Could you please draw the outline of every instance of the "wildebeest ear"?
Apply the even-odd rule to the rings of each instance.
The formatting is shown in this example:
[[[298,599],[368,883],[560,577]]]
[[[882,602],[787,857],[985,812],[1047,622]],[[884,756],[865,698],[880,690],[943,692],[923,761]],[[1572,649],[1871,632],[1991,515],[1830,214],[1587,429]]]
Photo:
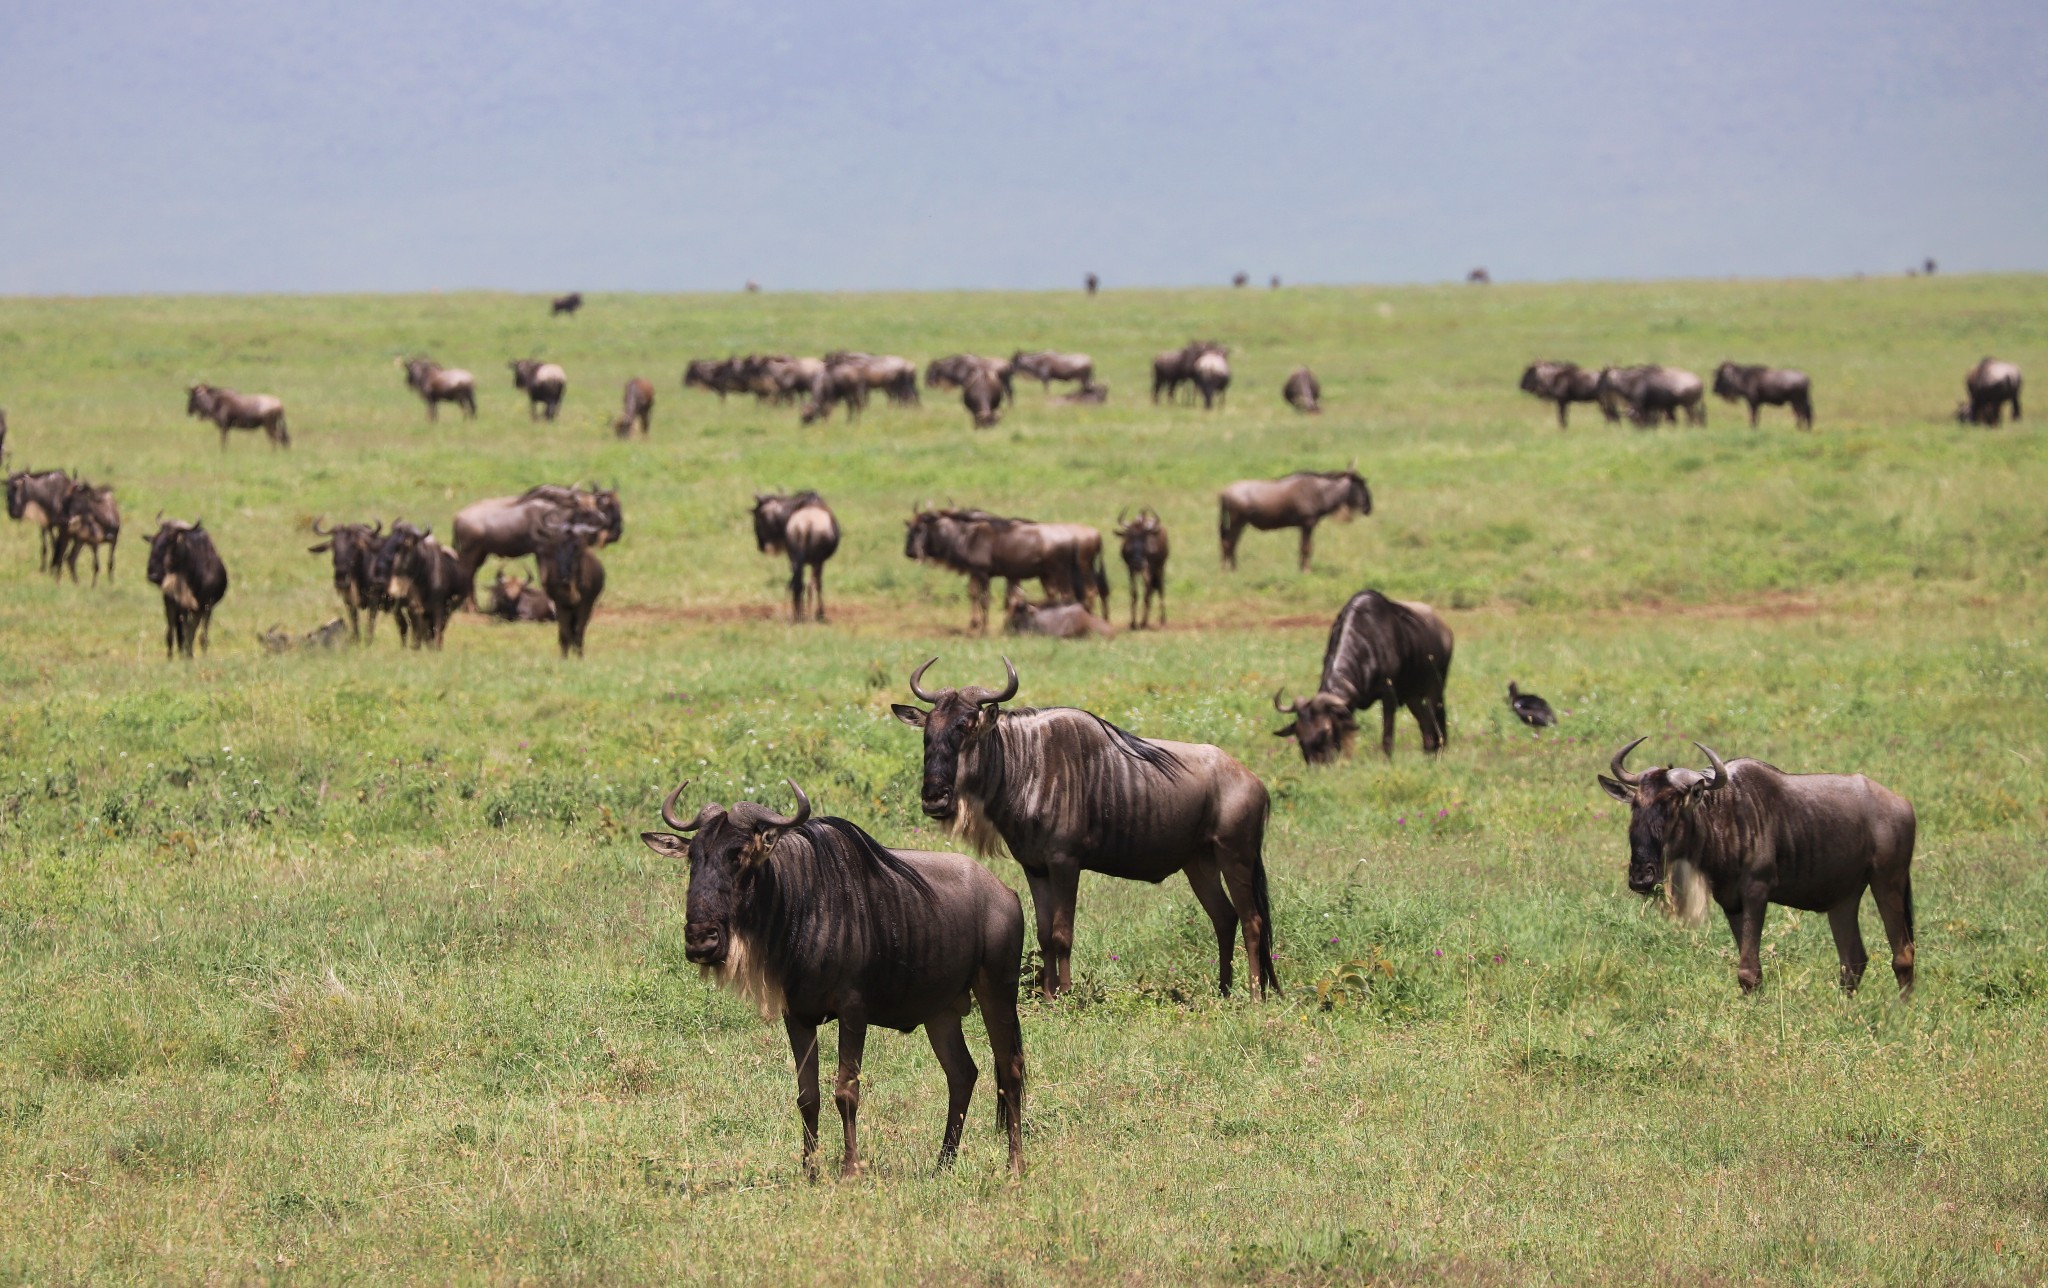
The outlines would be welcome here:
[[[909,726],[921,729],[926,726],[928,713],[922,709],[904,704],[892,704],[891,709],[897,719]]]
[[[321,553],[329,551],[331,547],[331,542],[324,542],[319,544],[308,547],[308,553]]]
[[[1274,731],[1274,736],[1283,738],[1296,737],[1298,733],[1298,722],[1291,722],[1290,724],[1281,729]]]
[[[1624,803],[1632,803],[1634,798],[1634,789],[1627,785],[1605,775],[1597,775],[1598,781],[1605,792],[1615,799]]]
[[[671,834],[651,831],[641,833],[641,839],[652,850],[663,857],[681,860],[687,858],[689,844],[686,838]]]

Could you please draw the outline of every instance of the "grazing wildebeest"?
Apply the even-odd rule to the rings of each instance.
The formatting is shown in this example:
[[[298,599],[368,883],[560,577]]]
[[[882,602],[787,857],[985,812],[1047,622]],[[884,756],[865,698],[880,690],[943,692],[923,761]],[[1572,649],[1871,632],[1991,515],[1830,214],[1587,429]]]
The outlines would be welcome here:
[[[1326,646],[1322,676],[1315,696],[1286,704],[1276,692],[1275,708],[1296,718],[1275,735],[1295,739],[1306,762],[1325,765],[1350,752],[1356,733],[1355,713],[1381,703],[1383,722],[1382,751],[1391,760],[1397,709],[1405,705],[1419,725],[1425,754],[1435,754],[1447,742],[1447,713],[1443,697],[1453,653],[1453,634],[1428,604],[1390,599],[1374,589],[1355,593],[1336,617]]]
[[[811,601],[816,622],[825,620],[822,586],[822,567],[838,548],[841,533],[836,518],[817,491],[807,490],[792,495],[755,493],[753,518],[758,550],[764,553],[781,553],[787,555],[791,571],[789,586],[794,622],[804,619],[805,569],[810,569]]]
[[[1069,988],[1077,888],[1082,870],[1156,883],[1182,870],[1214,926],[1219,955],[1219,988],[1227,995],[1233,980],[1234,933],[1240,920],[1254,997],[1279,986],[1273,962],[1272,923],[1262,849],[1270,798],[1262,782],[1241,764],[1215,746],[1141,739],[1086,711],[1068,708],[1001,710],[1020,687],[1015,669],[1005,657],[1007,681],[1001,692],[977,686],[928,692],[920,684],[935,657],[912,672],[909,689],[932,710],[897,704],[891,709],[901,721],[923,731],[922,810],[987,855],[1006,847],[1024,870],[1033,900],[1042,959],[1040,987],[1048,998]]]
[[[560,655],[565,660],[572,651],[580,658],[584,653],[584,641],[588,625],[605,585],[605,569],[591,547],[602,544],[602,529],[596,521],[580,514],[572,518],[555,511],[540,519],[536,556],[543,588],[555,608]]]
[[[1039,634],[1062,639],[1077,639],[1090,637],[1109,638],[1114,636],[1114,626],[1078,603],[1056,603],[1034,604],[1027,598],[1022,586],[1012,583],[1007,591],[1005,629],[1009,634]]]
[[[1662,420],[1677,424],[1679,410],[1683,409],[1688,423],[1704,426],[1707,422],[1707,412],[1703,399],[1704,385],[1699,376],[1689,371],[1652,364],[1622,368],[1609,366],[1601,370],[1596,391],[1604,407],[1613,408],[1617,402],[1627,405],[1631,421],[1638,426],[1652,426]]]
[[[1191,361],[1189,378],[1200,395],[1205,409],[1210,409],[1224,402],[1231,379],[1227,348],[1211,344],[1203,346]]]
[[[2010,403],[2014,421],[2022,419],[2021,397],[2022,379],[2018,366],[1986,356],[1966,374],[1967,401],[1957,407],[1957,422],[1997,427],[2001,422],[2004,405]]]
[[[1084,282],[1086,294],[1093,296],[1098,293],[1100,283],[1098,275],[1093,272],[1088,272],[1085,277]]]
[[[160,587],[166,620],[166,660],[181,652],[189,659],[193,656],[195,638],[202,652],[208,648],[212,612],[228,590],[228,573],[201,521],[161,520],[158,531],[151,536],[146,575],[149,582]]]
[[[1308,570],[1315,526],[1325,517],[1334,514],[1342,521],[1372,513],[1372,499],[1366,480],[1355,471],[1355,460],[1342,471],[1297,472],[1276,480],[1242,480],[1227,486],[1220,495],[1219,531],[1224,568],[1235,569],[1238,539],[1247,525],[1262,531],[1291,527],[1300,529],[1298,569]]]
[[[373,563],[373,573],[383,579],[389,599],[404,607],[399,619],[402,641],[410,625],[410,646],[415,650],[429,645],[438,651],[443,647],[447,625],[456,608],[473,596],[473,574],[454,553],[433,539],[431,528],[422,529],[398,520],[384,540]]]
[[[1248,273],[1240,271],[1233,275],[1231,282],[1232,286],[1238,288],[1242,288],[1248,285],[1249,279]]]
[[[800,413],[800,422],[807,425],[822,419],[829,419],[833,403],[844,405],[848,422],[857,422],[867,403],[869,387],[863,365],[852,362],[842,362],[837,364],[824,364],[810,374],[810,398]]]
[[[574,316],[584,303],[583,297],[580,292],[573,292],[556,298],[551,301],[551,316],[568,315]]]
[[[1766,367],[1761,365],[1740,365],[1726,360],[1717,368],[1712,393],[1728,402],[1745,401],[1748,406],[1750,427],[1757,427],[1760,404],[1789,405],[1794,414],[1796,427],[1811,429],[1813,421],[1809,377],[1802,371]]]
[[[1143,626],[1148,627],[1153,598],[1156,594],[1159,600],[1162,627],[1167,623],[1164,571],[1170,551],[1169,541],[1162,521],[1154,509],[1146,507],[1141,509],[1136,519],[1126,523],[1120,512],[1116,534],[1120,541],[1120,555],[1127,569],[1131,611],[1131,630],[1140,629],[1139,592],[1141,580],[1143,585]]]
[[[636,377],[627,381],[624,387],[621,413],[613,420],[614,433],[620,438],[630,437],[636,422],[642,437],[647,437],[651,429],[651,413],[654,402],[654,389],[652,383],[642,378]]]
[[[1760,939],[1769,903],[1827,914],[1840,960],[1840,985],[1846,992],[1856,989],[1868,961],[1857,920],[1863,892],[1871,889],[1891,947],[1893,971],[1902,994],[1910,993],[1914,980],[1915,934],[1910,869],[1917,823],[1911,803],[1862,775],[1789,774],[1758,760],[1743,758],[1725,764],[1712,750],[1695,743],[1709,760],[1709,774],[1669,766],[1630,774],[1624,760],[1644,739],[1640,737],[1617,752],[1599,785],[1612,797],[1631,806],[1629,888],[1646,897],[1662,886],[1671,911],[1691,925],[1704,923],[1709,900],[1721,906],[1738,948],[1738,981],[1745,994],[1761,985]]]
[[[617,489],[575,488],[544,484],[535,486],[519,496],[490,498],[469,505],[455,515],[453,529],[455,544],[465,577],[472,579],[486,558],[493,556],[510,559],[536,554],[539,523],[547,514],[584,515],[597,521],[602,528],[597,545],[613,543],[622,537],[623,518]]]
[[[1511,709],[1519,720],[1533,729],[1555,727],[1556,716],[1550,705],[1538,695],[1522,692],[1514,681],[1510,681],[1507,687],[1507,699]]]
[[[1490,274],[1484,266],[1474,268],[1468,272],[1466,281],[1471,284],[1490,284],[1491,280]]]
[[[515,387],[525,392],[529,399],[529,419],[536,420],[543,414],[550,422],[557,418],[566,389],[566,373],[560,365],[534,358],[510,360],[507,364],[513,375]]]
[[[54,555],[61,549],[65,502],[73,481],[63,470],[37,472],[25,470],[9,474],[7,482],[7,505],[10,518],[35,524],[39,539],[39,570],[49,568]]]
[[[969,413],[973,427],[978,430],[992,428],[1000,421],[1002,404],[1008,392],[1006,386],[987,370],[981,369],[969,373],[962,385],[962,404]]]
[[[1076,381],[1083,390],[1093,386],[1094,366],[1091,356],[1085,354],[1044,351],[1029,353],[1020,350],[1013,353],[1010,363],[1014,370],[1041,380],[1042,390],[1048,391],[1052,380]]]
[[[1163,392],[1170,403],[1176,400],[1180,386],[1191,378],[1192,358],[1186,349],[1158,352],[1153,361],[1152,402],[1157,405]]]
[[[998,1118],[1008,1138],[1010,1170],[1023,1172],[1021,1123],[1026,1070],[1016,1003],[1025,930],[1017,896],[978,863],[961,854],[887,849],[853,823],[837,817],[810,818],[810,802],[792,779],[798,812],[785,818],[751,802],[705,806],[687,823],[673,812],[686,782],[669,793],[660,817],[680,835],[646,831],[641,838],[656,854],[689,864],[684,941],[686,959],[755,1006],[765,1019],[782,1018],[796,1067],[805,1170],[814,1171],[820,1105],[818,1027],[836,1018],[840,1027],[833,1098],[843,1125],[842,1176],[861,1169],[856,1131],[864,1047],[870,1025],[909,1032],[922,1025],[948,1082],[948,1116],[937,1165],[948,1168],[955,1159],[978,1073],[962,1032],[961,1019],[979,1004],[996,1068]]]
[[[96,487],[82,479],[72,483],[65,495],[58,538],[63,550],[63,561],[74,583],[78,581],[76,564],[81,548],[92,548],[93,585],[99,578],[99,546],[108,546],[107,575],[112,578],[121,528],[121,518],[112,487]],[[57,573],[56,561],[53,557],[52,572]]]
[[[456,403],[470,420],[476,417],[475,382],[473,375],[466,370],[442,367],[427,358],[395,359],[404,372],[406,383],[424,402],[430,421],[438,419],[438,404],[445,401]]]
[[[1320,406],[1320,384],[1310,369],[1304,366],[1295,368],[1283,385],[1283,400],[1298,412],[1305,414],[1319,414],[1322,410]]]
[[[1568,408],[1571,403],[1582,402],[1598,405],[1609,422],[1618,421],[1619,415],[1611,400],[1601,397],[1601,373],[1581,368],[1576,363],[1539,359],[1528,366],[1521,377],[1520,388],[1538,399],[1554,403],[1560,429],[1568,426]]]
[[[508,574],[500,568],[494,580],[492,604],[487,611],[493,618],[513,622],[548,622],[556,619],[554,607],[544,591],[530,580]]]
[[[262,429],[273,447],[289,447],[290,440],[282,401],[271,395],[244,395],[230,389],[199,383],[188,387],[187,415],[211,420],[219,430],[221,449],[225,449],[230,431],[236,429]]]
[[[690,361],[686,367],[682,382],[685,389],[699,388],[715,393],[722,403],[728,393],[749,391],[739,372],[743,359],[728,358],[720,360],[699,359]]]
[[[324,540],[307,548],[309,553],[330,553],[334,590],[344,606],[350,636],[354,640],[373,639],[377,613],[391,609],[386,583],[375,580],[372,567],[384,531],[381,520],[374,524],[345,524],[323,529],[321,520],[315,519],[311,530]],[[361,615],[367,615],[367,629],[361,625]]]
[[[828,368],[848,367],[854,369],[869,390],[882,390],[890,404],[917,406],[920,401],[915,364],[907,359],[892,355],[878,355],[848,351],[837,351],[825,355],[823,360]]]
[[[1011,584],[1036,577],[1050,600],[1076,600],[1092,610],[1098,597],[1106,606],[1109,588],[1102,561],[1100,532],[1086,525],[1037,523],[1029,520],[999,517],[980,510],[919,510],[907,524],[905,556],[920,562],[935,562],[969,577],[970,630],[986,630],[990,580],[999,576]]]

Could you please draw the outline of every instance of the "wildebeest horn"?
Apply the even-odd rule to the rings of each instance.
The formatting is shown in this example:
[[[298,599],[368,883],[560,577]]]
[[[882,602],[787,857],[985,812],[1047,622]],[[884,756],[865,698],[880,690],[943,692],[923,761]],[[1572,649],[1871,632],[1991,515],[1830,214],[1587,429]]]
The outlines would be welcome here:
[[[1276,691],[1273,701],[1276,711],[1283,713],[1290,713],[1294,711],[1295,707],[1284,702],[1284,685]]]
[[[808,819],[811,813],[811,804],[803,791],[794,780],[785,778],[785,781],[796,797],[798,804],[797,814],[788,818],[763,812],[763,821],[767,826],[789,828],[798,826]]]
[[[381,520],[376,520],[371,533],[372,538],[382,535],[383,531],[383,525]]]
[[[1725,762],[1711,749],[1695,741],[1694,745],[1706,755],[1714,772],[1713,778],[1704,784],[1704,790],[1713,791],[1725,787],[1731,779]]]
[[[909,681],[909,686],[914,696],[923,701],[934,703],[938,702],[938,697],[928,693],[923,690],[920,683],[922,677],[931,665],[939,659],[934,655],[912,672]]]
[[[1126,525],[1127,507],[1120,508],[1116,523],[1117,527],[1121,528]]]
[[[1624,761],[1628,755],[1648,738],[1645,734],[1617,751],[1611,761],[1610,773],[1613,778],[1622,784],[1633,787],[1640,783],[1642,776],[1625,770]]]
[[[703,811],[695,819],[687,823],[683,822],[675,816],[674,807],[681,794],[688,786],[690,780],[684,780],[676,786],[663,802],[660,811],[661,817],[666,824],[680,832],[694,831],[701,826],[704,820]]]
[[[322,517],[316,517],[312,524],[311,529],[315,535],[328,536],[332,534],[332,529],[324,529],[321,527]]]
[[[988,689],[977,686],[965,691],[978,706],[986,706],[1004,702],[1015,696],[1019,688],[1019,676],[1010,659],[1006,656],[1002,659],[1006,670],[1007,681],[1006,686],[1001,693],[994,693]]]

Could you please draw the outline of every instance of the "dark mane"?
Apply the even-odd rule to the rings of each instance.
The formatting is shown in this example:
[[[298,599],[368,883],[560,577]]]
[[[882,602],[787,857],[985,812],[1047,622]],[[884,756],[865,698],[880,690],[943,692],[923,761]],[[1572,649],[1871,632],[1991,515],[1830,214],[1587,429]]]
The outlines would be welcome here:
[[[1352,677],[1359,672],[1358,659],[1364,653],[1368,670],[1391,677],[1399,671],[1401,659],[1428,648],[1428,631],[1419,615],[1376,590],[1370,589],[1356,593],[1338,614],[1327,641],[1319,691],[1339,694],[1355,705],[1361,695],[1353,691]],[[1357,621],[1362,613],[1376,630],[1361,630]]]
[[[845,845],[848,855],[868,865],[871,875],[906,883],[925,896],[932,895],[932,889],[922,873],[882,845],[860,827],[846,819],[834,816],[824,816],[809,820],[794,830],[810,842],[814,853],[839,852],[832,840],[836,838]]]
[[[1176,780],[1183,776],[1185,768],[1177,757],[1158,745],[1125,730],[1102,717],[1085,709],[1064,707],[1042,708],[1009,708],[1009,714],[1026,716],[1055,711],[1073,711],[1095,722],[1112,746],[1126,755],[1171,780]]]

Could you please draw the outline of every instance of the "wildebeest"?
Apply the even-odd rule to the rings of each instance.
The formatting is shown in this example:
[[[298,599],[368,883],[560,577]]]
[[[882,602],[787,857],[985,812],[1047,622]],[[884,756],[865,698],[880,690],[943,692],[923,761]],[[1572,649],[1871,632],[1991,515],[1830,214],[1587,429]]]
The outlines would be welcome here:
[[[1006,595],[1005,630],[1012,634],[1037,634],[1063,639],[1077,639],[1090,637],[1109,638],[1115,634],[1112,624],[1077,603],[1031,603],[1021,586],[1012,583]]]
[[[323,529],[321,519],[315,519],[311,530],[324,540],[307,548],[309,553],[330,553],[334,590],[344,606],[349,633],[353,640],[373,639],[377,613],[391,610],[387,584],[374,578],[373,567],[377,550],[383,538],[383,524],[343,524]],[[362,615],[367,615],[367,628],[362,625]]]
[[[1961,422],[1995,427],[2001,423],[2004,404],[2010,403],[2014,421],[2022,419],[2021,397],[2022,381],[2020,369],[2014,364],[1986,356],[1966,374],[1967,401],[1957,407],[1956,419]]]
[[[1627,407],[1632,422],[1639,426],[1653,425],[1663,419],[1675,424],[1682,408],[1689,423],[1704,426],[1707,422],[1707,411],[1703,400],[1704,386],[1699,376],[1689,371],[1652,364],[1629,367],[1606,366],[1600,373],[1596,393],[1603,406],[1611,410],[1619,404]]]
[[[477,416],[474,376],[466,370],[442,367],[427,358],[395,359],[404,372],[407,386],[422,398],[430,421],[438,419],[438,405],[442,402],[454,402],[464,411],[466,418],[473,419]]]
[[[1050,383],[1054,380],[1077,382],[1082,390],[1093,386],[1094,366],[1092,358],[1087,354],[1044,351],[1027,353],[1018,349],[1009,362],[1015,371],[1040,379],[1043,390],[1049,390]]]
[[[1490,274],[1484,266],[1474,268],[1468,272],[1466,280],[1471,284],[1490,284],[1491,280]]]
[[[864,366],[853,362],[843,362],[836,364],[825,364],[810,374],[810,398],[801,411],[800,422],[807,425],[822,419],[829,419],[834,403],[843,404],[848,422],[857,422],[867,403],[869,387]]]
[[[56,574],[59,556],[75,584],[78,580],[76,565],[81,548],[90,548],[92,552],[93,584],[97,584],[99,573],[99,547],[107,546],[107,575],[112,578],[121,528],[121,518],[112,487],[97,487],[82,479],[73,482],[65,493],[58,533],[59,555],[52,558],[51,571]]]
[[[529,420],[539,419],[542,413],[549,422],[557,418],[566,389],[566,373],[560,365],[534,358],[510,360],[507,364],[512,373],[516,388],[525,392],[529,399]]]
[[[1085,275],[1084,283],[1086,294],[1093,296],[1098,293],[1100,281],[1098,275],[1092,271]]]
[[[1000,421],[1002,405],[1008,393],[1007,387],[988,371],[984,369],[970,372],[962,384],[962,404],[969,413],[973,427],[978,430],[992,428]]]
[[[986,630],[990,581],[999,576],[1011,584],[1036,577],[1049,600],[1075,600],[1092,609],[1098,598],[1107,605],[1108,583],[1102,561],[1100,533],[1089,525],[1045,524],[1023,519],[1001,517],[976,509],[918,510],[907,524],[905,557],[921,562],[934,562],[967,576],[969,582],[970,630]]]
[[[613,420],[614,433],[620,438],[630,437],[636,422],[642,437],[647,437],[651,429],[651,413],[654,402],[654,389],[652,383],[642,378],[637,377],[627,380],[623,392],[621,413]]]
[[[494,618],[512,622],[548,622],[557,619],[553,604],[542,589],[529,580],[508,574],[501,568],[494,579],[492,603],[486,612]]]
[[[1811,429],[1813,421],[1809,377],[1802,371],[1766,367],[1761,365],[1740,365],[1725,360],[1717,367],[1712,393],[1728,402],[1745,401],[1748,406],[1750,427],[1758,425],[1759,405],[1789,405],[1794,414],[1796,427]]]
[[[1010,1170],[1023,1172],[1021,1122],[1026,1070],[1016,1005],[1025,925],[1018,897],[982,866],[964,855],[886,848],[842,817],[810,818],[810,802],[792,780],[798,812],[785,818],[751,802],[705,806],[686,823],[673,810],[687,782],[674,789],[661,806],[661,819],[680,835],[646,831],[641,839],[660,856],[689,864],[683,948],[688,961],[755,1005],[765,1019],[782,1018],[796,1067],[805,1169],[814,1169],[820,1109],[818,1027],[834,1018],[839,1022],[838,1064],[833,1096],[844,1127],[843,1176],[860,1170],[856,1125],[865,1042],[870,1025],[910,1032],[922,1024],[948,1083],[948,1117],[938,1161],[942,1169],[954,1161],[978,1073],[962,1032],[961,1018],[979,1004],[995,1064],[998,1118],[1008,1138]]]
[[[456,608],[473,596],[473,574],[456,555],[433,538],[431,528],[422,529],[403,521],[396,521],[381,544],[373,561],[373,574],[385,584],[387,597],[394,603],[403,641],[410,626],[409,644],[415,650],[428,645],[439,651],[444,645],[446,627]]]
[[[1209,409],[1224,402],[1231,379],[1227,348],[1211,344],[1203,346],[1191,361],[1189,378],[1202,399],[1204,408]]]
[[[1153,360],[1152,400],[1155,405],[1159,403],[1163,392],[1169,402],[1174,401],[1182,384],[1191,378],[1192,359],[1184,349],[1159,352]]]
[[[1303,365],[1292,371],[1283,386],[1283,400],[1298,412],[1305,414],[1319,414],[1322,410],[1320,406],[1320,384],[1310,369]]]
[[[1538,695],[1522,692],[1515,681],[1510,681],[1507,687],[1507,700],[1512,711],[1521,722],[1534,729],[1554,727],[1556,723],[1556,716],[1550,705]]]
[[[932,710],[899,704],[891,708],[899,720],[924,732],[921,808],[987,856],[1006,847],[1024,870],[1033,900],[1043,965],[1038,983],[1047,998],[1070,988],[1076,894],[1082,870],[1156,883],[1182,870],[1213,924],[1219,952],[1219,988],[1227,995],[1233,980],[1234,933],[1240,920],[1254,997],[1279,986],[1273,962],[1272,921],[1262,849],[1270,798],[1259,778],[1215,746],[1142,739],[1087,711],[1069,708],[1001,710],[1020,687],[1016,670],[1005,657],[1006,683],[1001,692],[978,686],[927,692],[920,683],[935,657],[912,672],[909,689]]]
[[[849,351],[837,351],[825,355],[823,360],[828,368],[849,367],[856,371],[869,390],[882,390],[889,402],[896,405],[918,405],[920,401],[915,364],[902,357]]]
[[[962,388],[977,371],[985,371],[1002,385],[1004,400],[1014,399],[1013,385],[1014,369],[1011,363],[1002,359],[962,353],[935,359],[926,366],[925,383],[927,388]]]
[[[1249,279],[1248,273],[1240,271],[1233,275],[1231,282],[1232,286],[1238,288],[1242,288],[1248,285]]]
[[[9,474],[7,481],[7,503],[9,518],[31,523],[37,528],[39,543],[39,570],[50,567],[54,555],[61,550],[65,503],[73,481],[62,469],[39,472],[24,470]]]
[[[572,652],[583,657],[586,629],[605,585],[605,569],[591,547],[602,544],[602,528],[589,516],[551,512],[540,520],[536,556],[543,588],[555,609],[560,654],[565,660]]]
[[[580,292],[573,292],[554,298],[551,302],[551,316],[568,315],[574,316],[584,303],[583,297]]]
[[[193,656],[195,639],[201,651],[208,649],[211,615],[228,590],[229,576],[202,521],[161,520],[159,528],[151,538],[146,572],[147,580],[161,589],[166,622],[166,660],[181,652],[189,659]]]
[[[1317,694],[1287,705],[1276,692],[1275,708],[1295,718],[1275,735],[1295,739],[1306,762],[1323,765],[1349,753],[1357,732],[1354,712],[1369,709],[1376,701],[1383,707],[1382,753],[1391,760],[1397,707],[1406,706],[1418,724],[1425,754],[1435,754],[1447,742],[1447,716],[1444,694],[1453,655],[1453,634],[1428,604],[1393,600],[1370,588],[1353,595],[1335,618],[1326,648]]]
[[[1303,572],[1309,567],[1314,529],[1324,517],[1334,514],[1342,521],[1372,513],[1372,499],[1366,480],[1356,472],[1354,460],[1345,470],[1321,472],[1299,471],[1277,480],[1242,480],[1229,485],[1220,494],[1219,534],[1224,568],[1235,569],[1238,539],[1246,526],[1263,531],[1291,527],[1300,529],[1298,565]]]
[[[1643,737],[1618,750],[1599,785],[1612,797],[1631,806],[1629,888],[1646,897],[1662,886],[1671,911],[1694,926],[1705,922],[1709,901],[1720,905],[1738,947],[1737,979],[1745,994],[1761,984],[1760,941],[1767,908],[1771,903],[1827,914],[1840,961],[1840,985],[1846,992],[1856,989],[1868,961],[1857,919],[1864,890],[1871,889],[1892,950],[1892,967],[1902,995],[1912,990],[1915,962],[1915,932],[1910,870],[1917,824],[1911,803],[1862,775],[1791,774],[1749,757],[1725,763],[1711,750],[1696,743],[1709,760],[1709,773],[1667,766],[1631,774],[1623,763]]]
[[[275,655],[298,649],[318,648],[332,650],[349,641],[349,631],[345,622],[339,617],[300,636],[294,636],[280,623],[257,636],[259,643],[267,653]]]
[[[472,578],[487,557],[515,558],[535,554],[540,521],[549,513],[584,514],[600,524],[599,545],[615,542],[623,535],[623,518],[617,489],[584,488],[545,484],[530,488],[520,496],[490,498],[470,504],[455,515],[453,526],[455,545],[465,577]]]
[[[1520,389],[1542,400],[1554,402],[1560,429],[1568,426],[1568,408],[1571,403],[1582,402],[1598,405],[1609,422],[1619,420],[1619,414],[1612,401],[1601,397],[1601,373],[1581,368],[1576,363],[1551,360],[1537,360],[1526,367],[1520,382]]]
[[[740,371],[741,359],[728,358],[721,360],[703,359],[693,360],[688,363],[683,378],[684,389],[699,388],[715,393],[722,402],[728,393],[749,391]]]
[[[823,565],[837,550],[841,533],[835,516],[820,495],[812,489],[791,495],[756,493],[752,512],[758,551],[787,554],[791,572],[789,585],[793,621],[801,622],[804,616],[805,570],[810,569],[811,601],[816,622],[825,620],[822,586]]]
[[[1105,383],[1096,383],[1069,393],[1051,398],[1050,402],[1057,405],[1084,406],[1106,405],[1111,388]]]
[[[1282,284],[1281,278],[1278,274],[1270,275],[1269,282],[1269,289],[1276,290],[1280,289]]]
[[[230,431],[236,429],[262,429],[273,447],[289,447],[290,443],[283,402],[271,395],[243,395],[233,390],[197,382],[188,387],[187,414],[212,421],[220,431],[220,448],[225,449]]]
[[[1164,570],[1171,549],[1162,519],[1149,506],[1141,509],[1137,517],[1126,524],[1120,512],[1116,534],[1120,541],[1120,556],[1127,569],[1131,611],[1131,630],[1140,629],[1139,592],[1141,581],[1143,585],[1143,626],[1148,627],[1153,598],[1156,594],[1159,600],[1162,627],[1167,623]]]

